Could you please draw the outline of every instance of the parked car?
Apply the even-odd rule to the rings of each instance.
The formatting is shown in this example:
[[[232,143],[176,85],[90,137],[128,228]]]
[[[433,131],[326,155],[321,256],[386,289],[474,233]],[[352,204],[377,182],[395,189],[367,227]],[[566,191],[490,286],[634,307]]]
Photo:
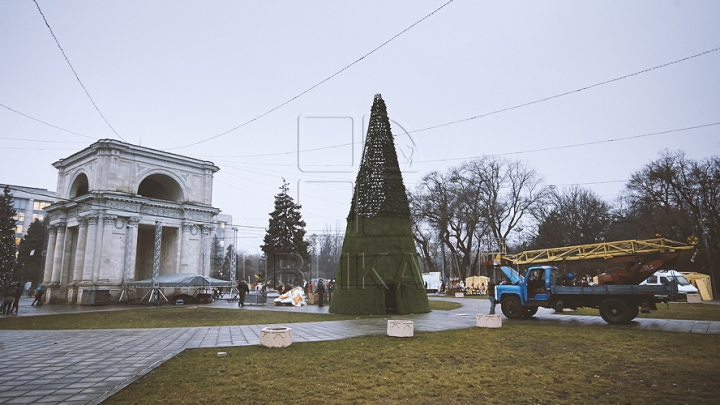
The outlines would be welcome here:
[[[672,281],[676,281],[678,285],[678,294],[681,298],[687,296],[687,294],[698,294],[698,289],[689,282],[683,275],[683,274],[675,270],[662,270],[656,272],[641,283],[639,285],[667,285]]]

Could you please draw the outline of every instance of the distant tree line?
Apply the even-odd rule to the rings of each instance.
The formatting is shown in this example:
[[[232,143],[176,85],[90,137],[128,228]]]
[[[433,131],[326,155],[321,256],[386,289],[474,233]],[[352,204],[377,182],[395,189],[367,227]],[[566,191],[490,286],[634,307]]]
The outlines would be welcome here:
[[[699,242],[699,253],[688,267],[708,273],[711,266],[718,267],[720,256],[720,156],[697,161],[687,158],[683,152],[663,151],[657,160],[651,162],[632,175],[620,196],[614,202],[605,201],[591,190],[576,186],[561,189],[543,184],[537,171],[520,162],[493,157],[480,158],[440,172],[432,172],[423,177],[415,189],[409,193],[416,245],[425,271],[437,271],[444,266],[449,276],[463,278],[480,272],[480,262],[493,259],[482,254],[504,250],[510,252],[632,239],[665,238],[681,242]]]

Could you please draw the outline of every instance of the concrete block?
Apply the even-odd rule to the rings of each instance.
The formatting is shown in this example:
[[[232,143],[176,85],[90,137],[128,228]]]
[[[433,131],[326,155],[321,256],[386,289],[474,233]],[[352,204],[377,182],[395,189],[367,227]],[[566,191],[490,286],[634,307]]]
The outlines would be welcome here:
[[[387,320],[387,335],[394,337],[413,337],[414,333],[414,325],[413,321],[405,320]]]
[[[502,317],[498,314],[486,315],[488,314],[477,314],[476,319],[476,326],[484,328],[500,328],[502,324]]]
[[[266,327],[261,329],[260,340],[260,345],[267,347],[274,348],[287,347],[291,345],[292,341],[292,329],[288,327]]]
[[[462,298],[464,297],[464,293],[462,292],[456,292],[455,295],[456,298]]]
[[[687,294],[687,302],[690,303],[700,303],[702,302],[701,295],[699,294]]]

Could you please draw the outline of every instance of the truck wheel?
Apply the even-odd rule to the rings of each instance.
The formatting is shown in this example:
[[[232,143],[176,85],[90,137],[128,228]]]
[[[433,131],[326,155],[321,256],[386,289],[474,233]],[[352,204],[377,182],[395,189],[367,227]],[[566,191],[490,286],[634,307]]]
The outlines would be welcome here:
[[[615,298],[609,298],[601,303],[599,310],[601,316],[608,324],[625,324],[629,322],[631,313],[626,303],[619,299]]]
[[[524,307],[522,317],[525,318],[531,318],[537,313],[538,309],[538,307]]]
[[[523,309],[519,297],[514,296],[503,298],[501,302],[501,309],[503,313],[507,318],[514,319],[520,319],[523,314]]]
[[[635,304],[631,304],[630,306],[629,304],[629,317],[628,321],[630,321],[636,318],[639,314],[640,310],[639,306]]]

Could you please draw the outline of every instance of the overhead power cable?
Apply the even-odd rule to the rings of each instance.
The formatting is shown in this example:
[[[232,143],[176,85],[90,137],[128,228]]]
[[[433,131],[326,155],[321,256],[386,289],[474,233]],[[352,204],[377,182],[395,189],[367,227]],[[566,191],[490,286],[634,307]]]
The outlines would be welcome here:
[[[720,125],[720,121],[714,123],[704,124],[681,128],[622,137],[574,144],[554,146],[550,147],[502,153],[495,153],[484,156],[505,156],[565,149],[593,145],[629,140],[646,137],[662,135],[672,133],[681,132],[710,127]],[[452,161],[469,160],[481,157],[483,156],[469,156],[471,157],[447,158],[413,161],[412,163],[422,163]],[[257,166],[271,166],[275,167],[280,166],[297,167],[297,164],[256,163],[246,162],[234,162],[234,164]],[[204,155],[204,158],[208,158],[221,157],[225,158],[234,156],[214,156]],[[308,166],[329,167],[338,166],[336,165],[310,165]],[[306,151],[288,152],[289,153],[301,153]],[[247,156],[236,156],[239,157],[249,157]],[[312,149],[313,152],[318,149]]]
[[[593,145],[622,141],[646,137],[655,136],[666,134],[686,131],[714,126],[720,125],[720,121],[714,123],[706,124],[689,127],[656,132],[649,133],[625,137],[602,140],[582,143],[567,145],[565,145],[520,151],[509,152],[505,153],[489,154],[484,156],[505,156],[529,153],[542,152],[553,150],[565,149]],[[476,159],[483,156],[471,156],[472,157],[438,159],[418,161],[413,163],[439,162]]]
[[[201,144],[220,137],[243,127],[258,120],[292,102],[332,79],[379,50],[397,38],[439,11],[455,0],[450,0],[445,3],[433,11],[370,51],[351,63],[324,79],[295,96],[271,109],[235,127],[213,136],[186,145],[169,148],[165,148],[165,150],[172,150],[185,148]]]
[[[471,117],[452,121],[420,129],[407,131],[402,134],[418,133],[477,119],[521,108],[573,94],[636,76],[662,68],[686,61],[718,51],[720,46],[703,52],[646,69],[619,77],[597,83],[573,90],[540,99],[509,107],[485,113]],[[294,154],[306,152],[337,148],[363,143],[359,141],[357,142],[321,147],[301,151],[279,152],[266,154],[233,156],[221,156],[224,157],[240,157],[244,158],[255,157],[261,157]],[[710,124],[705,126],[716,125],[717,124]],[[398,134],[393,134],[393,136],[398,136]],[[644,137],[649,135],[640,135]]]
[[[68,65],[72,71],[76,79],[89,99],[96,110],[110,129],[115,133],[115,135],[123,141],[127,142],[124,138],[117,133],[117,132],[108,121],[99,108],[80,79],[77,73],[59,42],[48,22],[37,1],[38,0],[33,0],[38,10],[57,45]]]
[[[26,114],[5,105],[0,103],[0,106],[10,111],[23,116],[30,119],[51,127],[59,130],[90,139],[97,139],[97,138],[86,135],[76,132],[62,128],[39,119]]]
[[[689,60],[718,51],[720,46],[694,55],[632,73],[612,79],[604,81],[580,88],[540,99],[510,107],[497,110],[471,117],[457,120],[433,126],[411,131],[407,131],[407,133],[413,133],[426,131],[443,127],[459,123],[477,119],[521,108],[570,95],[604,85],[619,81],[646,73],[662,68]]]

